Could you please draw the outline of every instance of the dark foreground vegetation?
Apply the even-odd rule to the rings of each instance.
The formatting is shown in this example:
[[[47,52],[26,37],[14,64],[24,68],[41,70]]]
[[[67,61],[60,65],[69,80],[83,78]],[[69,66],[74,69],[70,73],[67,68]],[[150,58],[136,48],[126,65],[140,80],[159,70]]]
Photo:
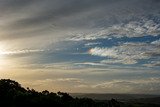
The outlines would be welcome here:
[[[0,82],[0,107],[159,107],[158,105],[154,104],[149,105],[147,104],[145,105],[140,103],[132,102],[133,103],[127,102],[119,102],[114,99],[108,100],[95,100],[88,98],[74,98],[67,93],[59,92],[55,93],[47,91],[47,90],[40,92],[33,90],[35,89],[30,89],[28,88],[26,89],[22,87],[21,86],[18,82],[8,79],[1,79]]]
[[[36,91],[33,89],[26,88],[28,89],[26,89],[22,87],[21,86],[18,82],[8,79],[1,79],[0,82],[0,106],[3,107],[119,107],[119,103],[115,100],[111,99],[113,100],[107,102],[101,101],[95,101],[91,99],[87,98],[74,98],[72,97],[67,93],[60,92],[56,93],[50,92],[46,90],[41,92]]]

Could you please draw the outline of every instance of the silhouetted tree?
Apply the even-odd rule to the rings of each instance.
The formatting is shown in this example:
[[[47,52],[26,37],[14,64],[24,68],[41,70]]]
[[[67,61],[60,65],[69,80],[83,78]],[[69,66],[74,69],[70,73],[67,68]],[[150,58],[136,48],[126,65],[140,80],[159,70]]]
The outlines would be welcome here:
[[[21,86],[18,82],[8,79],[1,79],[0,82],[0,98],[1,104],[8,106],[13,104],[16,100],[16,97],[17,99],[19,95],[20,96],[27,91],[23,88]]]
[[[119,107],[119,103],[115,100],[113,98],[110,102],[109,100],[109,104],[106,102],[97,102],[91,99],[87,98],[74,98],[67,93],[61,92],[55,93],[51,92],[51,94],[49,91],[45,90],[41,92],[35,91],[37,90],[26,88],[28,89],[23,88],[18,82],[8,79],[1,79],[0,82],[0,106],[3,105],[3,107],[41,107],[79,107]]]
[[[48,90],[44,90],[43,92],[42,90],[42,94],[47,95],[49,95],[49,91]]]
[[[63,99],[61,100],[68,101],[73,100],[73,99],[68,93],[60,92],[60,90],[57,94]]]

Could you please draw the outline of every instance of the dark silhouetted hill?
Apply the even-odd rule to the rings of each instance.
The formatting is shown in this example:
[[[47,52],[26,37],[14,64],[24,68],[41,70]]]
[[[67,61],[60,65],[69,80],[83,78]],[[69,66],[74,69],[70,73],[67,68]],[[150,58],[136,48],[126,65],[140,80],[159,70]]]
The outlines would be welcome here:
[[[0,106],[3,107],[120,107],[119,104],[119,102],[113,99],[109,101],[95,101],[89,98],[74,98],[67,93],[61,92],[55,93],[45,90],[41,92],[35,91],[37,90],[26,88],[28,89],[23,88],[18,82],[8,79],[1,79],[0,82]]]
[[[102,100],[109,100],[113,98],[119,100],[126,100],[124,101],[133,99],[148,98],[155,98],[160,97],[160,95],[154,95],[140,94],[118,94],[104,93],[98,93],[100,94],[96,93],[70,93],[70,95],[74,96],[72,97],[84,98],[85,97],[93,99]]]
[[[90,95],[90,98],[87,98],[87,96],[75,97],[76,96],[73,97],[67,93],[63,92],[59,92],[55,93],[45,90],[41,92],[35,91],[37,90],[26,88],[28,89],[23,88],[19,83],[13,80],[7,79],[1,79],[0,82],[0,107],[160,107],[160,97],[154,98],[142,98],[129,100],[123,101],[118,101],[114,99],[113,98],[116,96],[112,96],[112,99],[109,100],[102,100],[94,98],[95,94]],[[106,96],[108,95],[103,94]]]

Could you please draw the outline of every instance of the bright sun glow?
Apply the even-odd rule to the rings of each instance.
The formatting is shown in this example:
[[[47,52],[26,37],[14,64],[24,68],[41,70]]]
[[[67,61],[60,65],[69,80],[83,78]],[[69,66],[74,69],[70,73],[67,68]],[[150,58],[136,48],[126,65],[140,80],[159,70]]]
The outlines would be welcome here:
[[[9,58],[8,60],[6,56],[5,57],[6,48],[5,44],[0,43],[0,70],[4,70],[9,64],[10,60],[9,62]]]
[[[6,50],[6,48],[5,44],[0,43],[0,57],[4,56],[4,54]]]
[[[0,42],[0,57],[2,57],[6,56],[9,51],[11,48],[12,47],[8,46],[10,45],[4,42]]]

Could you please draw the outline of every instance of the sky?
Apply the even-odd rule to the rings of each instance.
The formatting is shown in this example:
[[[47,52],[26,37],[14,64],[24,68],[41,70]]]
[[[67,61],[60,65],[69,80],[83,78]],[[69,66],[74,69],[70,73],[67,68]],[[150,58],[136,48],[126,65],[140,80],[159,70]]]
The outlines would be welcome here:
[[[160,7],[160,0],[1,0],[0,5],[0,78],[9,78],[17,81],[25,87],[29,87],[41,91],[46,89],[54,92],[61,91],[75,93],[122,93],[145,94],[160,94]]]

